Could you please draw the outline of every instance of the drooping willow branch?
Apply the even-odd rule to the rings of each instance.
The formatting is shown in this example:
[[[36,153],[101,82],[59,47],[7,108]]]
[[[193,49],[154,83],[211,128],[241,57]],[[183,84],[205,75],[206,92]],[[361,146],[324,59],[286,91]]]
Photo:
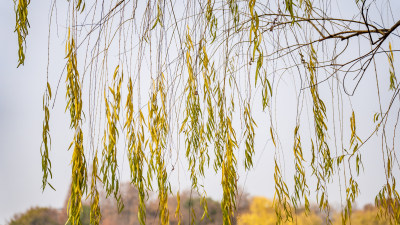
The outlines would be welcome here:
[[[185,165],[179,167],[188,173],[193,191],[200,192],[204,211],[203,220],[207,216],[206,189],[203,184],[213,167],[216,174],[221,173],[222,207],[224,225],[235,222],[240,166],[249,174],[254,164],[254,157],[258,154],[257,129],[266,130],[265,139],[272,140],[274,153],[275,207],[279,222],[295,220],[295,210],[303,205],[309,210],[311,192],[315,192],[319,208],[327,213],[327,222],[330,223],[329,210],[328,185],[336,176],[346,182],[339,184],[346,189],[342,206],[342,223],[349,222],[354,202],[360,191],[357,178],[362,168],[362,147],[371,137],[362,138],[356,128],[356,110],[349,111],[350,120],[345,120],[342,113],[337,120],[330,112],[343,110],[344,100],[337,100],[337,105],[327,105],[326,89],[331,89],[332,103],[336,95],[346,95],[351,99],[364,75],[373,72],[375,61],[386,55],[389,67],[388,73],[390,104],[374,116],[375,127],[371,133],[381,134],[386,183],[376,197],[383,216],[387,215],[394,224],[400,222],[400,209],[394,207],[400,200],[395,184],[396,156],[397,145],[389,149],[387,121],[393,111],[400,110],[397,99],[400,90],[396,72],[398,45],[392,45],[399,37],[397,33],[400,20],[392,18],[393,26],[381,26],[367,17],[364,11],[366,1],[350,3],[361,8],[350,19],[337,17],[321,2],[306,0],[268,1],[189,1],[175,2],[162,0],[136,1],[97,1],[69,0],[66,48],[66,109],[70,116],[70,127],[74,132],[72,144],[72,180],[69,207],[69,222],[79,224],[81,202],[85,193],[91,197],[91,224],[99,224],[101,216],[97,186],[103,184],[108,195],[113,195],[117,200],[117,207],[122,211],[123,203],[119,193],[120,165],[118,154],[123,141],[127,150],[131,183],[139,190],[139,203],[138,218],[141,224],[146,224],[146,199],[150,190],[157,191],[159,202],[159,223],[168,224],[171,216],[167,201],[173,185],[169,181],[176,171],[174,162],[184,161]],[[297,105],[296,122],[289,138],[281,136],[276,112],[282,87],[281,83],[288,80],[294,83]],[[44,189],[52,175],[49,157],[50,145],[50,112],[48,104],[52,96],[50,85],[47,85],[43,104],[45,115],[42,134],[43,140],[41,151]],[[19,65],[23,64],[28,23],[27,16],[28,1],[15,1],[17,18],[16,25],[19,47]],[[293,157],[293,187],[287,186],[287,172],[280,159],[284,153]],[[333,128],[333,133],[340,132],[340,140],[331,138],[330,122],[348,130]],[[259,123],[255,113],[263,113],[269,120],[267,125]],[[370,43],[370,49],[357,49],[357,44]],[[288,151],[282,140],[293,140],[293,144]],[[175,216],[180,217],[179,191]],[[93,124],[85,128],[85,114]],[[84,146],[87,135],[94,145]],[[90,190],[87,168],[91,168]],[[88,113],[84,113],[85,104],[89,104]],[[307,116],[311,118],[307,123],[302,119]],[[303,108],[309,109],[310,114],[303,112]],[[196,216],[192,208],[192,222]],[[377,92],[383,91],[377,84]]]

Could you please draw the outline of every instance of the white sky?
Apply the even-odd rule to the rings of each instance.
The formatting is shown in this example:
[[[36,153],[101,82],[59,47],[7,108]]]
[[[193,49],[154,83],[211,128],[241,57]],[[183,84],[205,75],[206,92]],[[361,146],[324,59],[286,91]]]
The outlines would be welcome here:
[[[62,132],[69,132],[64,123],[68,126],[68,122],[63,114],[63,107],[60,103],[56,108],[60,116],[52,119],[53,145],[52,153],[54,174],[57,174],[53,182],[58,192],[48,190],[42,193],[41,188],[41,160],[39,148],[41,141],[41,131],[43,115],[42,110],[42,99],[46,76],[47,52],[47,16],[48,6],[44,4],[31,3],[29,14],[30,23],[31,27],[27,43],[28,47],[26,64],[17,69],[17,37],[14,32],[15,20],[13,1],[0,1],[0,27],[2,31],[0,37],[2,54],[0,56],[1,65],[0,72],[2,79],[0,83],[0,154],[0,224],[4,224],[14,213],[22,212],[34,205],[59,207],[63,204],[69,181],[68,168],[70,153],[66,151],[68,140]],[[52,51],[54,59],[63,59],[62,41],[56,40],[60,47],[58,52]],[[57,65],[51,74],[59,74],[60,66],[63,66],[62,61],[54,62]]]
[[[1,48],[0,61],[0,212],[0,225],[5,224],[13,214],[24,211],[30,207],[37,206],[50,206],[60,208],[64,202],[70,179],[69,165],[71,153],[67,152],[70,136],[68,115],[64,113],[64,94],[61,89],[55,107],[51,112],[51,125],[52,151],[50,155],[52,162],[52,169],[54,177],[51,182],[57,191],[55,192],[48,188],[42,194],[41,187],[41,161],[39,149],[41,141],[42,121],[43,117],[42,106],[42,98],[45,86],[47,58],[48,12],[48,3],[31,2],[29,10],[29,19],[31,27],[27,41],[27,52],[25,65],[17,69],[17,37],[14,32],[15,18],[12,1],[0,1],[0,44]],[[362,192],[358,200],[361,205],[373,201],[376,193],[383,181],[382,174],[381,156],[373,149],[379,149],[377,142],[371,141],[364,150],[372,153],[364,154],[365,173],[360,178],[359,184]],[[273,152],[266,150],[256,152],[256,168],[247,175],[245,187],[247,191],[254,195],[262,195],[272,198],[274,189],[273,180]],[[64,64],[64,46],[63,39],[64,31],[60,25],[60,36],[56,38],[56,33],[52,34],[50,81],[53,86],[53,93]],[[374,81],[368,78],[361,83],[360,91],[353,101],[354,107],[366,113],[360,115],[358,119],[371,121],[372,116],[375,109],[370,102],[376,95],[369,90],[374,88]],[[212,180],[208,180],[206,184],[210,196],[217,198],[221,192],[218,188],[219,180],[218,176],[214,176]],[[332,203],[340,203],[339,195],[333,185]],[[360,123],[360,130],[368,126],[368,123]],[[265,138],[257,137],[261,142],[265,144]],[[263,149],[263,145],[258,144],[255,149]],[[256,119],[264,115],[254,115]],[[292,143],[292,133],[289,139]],[[61,86],[65,83],[62,79]],[[262,163],[257,163],[258,159]]]

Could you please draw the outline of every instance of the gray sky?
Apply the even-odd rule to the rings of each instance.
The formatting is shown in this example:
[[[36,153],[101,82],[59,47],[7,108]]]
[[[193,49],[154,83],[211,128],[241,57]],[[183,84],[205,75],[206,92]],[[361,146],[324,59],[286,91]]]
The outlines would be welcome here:
[[[27,41],[27,52],[25,65],[17,69],[17,38],[14,32],[15,18],[12,1],[0,1],[0,28],[2,32],[0,36],[1,49],[0,60],[0,72],[1,76],[0,89],[0,225],[4,224],[13,214],[24,211],[33,206],[50,206],[58,208],[63,205],[70,180],[70,169],[69,165],[71,153],[67,151],[71,134],[69,127],[68,115],[64,113],[65,102],[63,89],[60,89],[55,107],[52,111],[50,124],[52,143],[51,157],[54,177],[51,182],[57,191],[46,189],[42,194],[41,185],[41,161],[39,149],[41,141],[41,133],[43,116],[42,107],[42,98],[45,86],[47,58],[48,12],[48,3],[40,3],[32,0],[29,11],[29,19],[31,27]],[[273,182],[273,151],[268,149],[272,143],[265,142],[265,138],[258,136],[256,141],[267,144],[264,150],[264,144],[257,144],[256,163],[255,169],[246,174],[242,172],[242,183],[251,195],[262,195],[272,198],[274,189]],[[360,178],[359,183],[362,192],[358,200],[360,204],[372,202],[383,181],[382,174],[381,156],[374,149],[380,148],[377,141],[371,141],[364,149],[370,153],[364,155],[365,172]],[[52,41],[49,79],[53,86],[54,91],[64,64],[64,46],[63,39],[64,31],[60,25],[59,38],[54,31]],[[376,96],[370,91],[375,85],[373,79],[367,79],[361,83],[360,92],[353,98],[354,107],[364,112],[357,119],[370,122],[373,114],[376,110],[369,102]],[[219,180],[218,175],[206,182],[209,195],[217,199],[222,191],[218,188]],[[332,189],[332,203],[340,203],[339,196],[333,184]],[[369,128],[371,123],[360,123],[360,130]],[[263,114],[259,114],[254,116],[262,119]],[[283,115],[281,123],[287,119]]]
[[[17,69],[17,37],[14,32],[15,20],[13,1],[0,1],[0,27],[2,31],[0,37],[2,53],[0,57],[1,66],[0,73],[2,78],[0,84],[0,150],[1,154],[0,161],[0,224],[4,224],[15,213],[24,211],[30,207],[37,205],[59,207],[63,204],[70,179],[68,169],[70,153],[66,151],[68,139],[65,138],[68,133],[68,122],[63,114],[64,106],[60,104],[55,106],[55,112],[59,112],[59,116],[52,119],[51,124],[53,143],[53,148],[51,154],[55,177],[53,183],[57,193],[48,189],[41,193],[41,159],[39,149],[41,141],[41,131],[43,115],[42,108],[42,99],[46,76],[47,52],[47,26],[48,22],[47,15],[47,4],[38,4],[32,1],[29,12],[29,18],[31,27],[27,44],[28,48],[26,58],[25,65]],[[52,51],[52,63],[56,64],[51,72],[56,80],[56,74],[60,74],[60,69],[63,65],[62,61],[55,60],[63,60],[63,46],[61,40],[57,40],[58,50]]]

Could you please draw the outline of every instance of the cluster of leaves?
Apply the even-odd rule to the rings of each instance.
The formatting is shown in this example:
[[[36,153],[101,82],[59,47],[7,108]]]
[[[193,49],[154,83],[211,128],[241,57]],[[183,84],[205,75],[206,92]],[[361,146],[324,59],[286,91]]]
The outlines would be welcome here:
[[[28,29],[30,26],[28,19],[28,7],[30,3],[30,0],[14,0],[15,9],[16,21],[15,32],[17,32],[18,38],[18,58],[19,56],[18,63],[18,68],[20,65],[24,65],[26,48],[26,38],[28,34]]]
[[[68,221],[73,225],[80,224],[80,214],[82,207],[82,198],[87,189],[87,168],[84,150],[83,134],[82,127],[82,119],[83,115],[82,108],[82,87],[77,65],[77,55],[74,35],[69,28],[66,46],[67,72],[66,81],[66,93],[67,103],[66,110],[69,110],[70,114],[70,128],[74,130],[74,137],[68,149],[73,149],[71,164],[72,164],[72,172],[71,195],[69,201],[68,213],[69,215]]]
[[[167,120],[168,114],[167,116],[166,99],[166,94],[165,79],[162,73],[158,78],[158,82],[153,82],[153,91],[151,97],[151,102],[148,106],[149,110],[148,126],[150,130],[151,137],[149,147],[150,151],[149,168],[149,181],[152,176],[152,173],[156,173],[157,182],[158,188],[159,210],[160,221],[162,225],[168,224],[169,219],[168,200],[169,184],[167,180],[167,173],[164,158],[166,152],[167,142],[166,144],[169,127]]]
[[[40,149],[42,160],[42,169],[43,173],[42,186],[42,190],[44,190],[47,184],[53,189],[54,189],[50,183],[48,181],[49,175],[51,179],[52,177],[51,167],[51,163],[49,155],[51,143],[50,131],[50,127],[49,123],[50,119],[50,115],[49,104],[52,96],[50,84],[47,82],[46,90],[44,95],[43,98],[43,108],[45,115],[45,117],[43,121],[42,138],[42,143]]]
[[[317,200],[320,207],[328,212],[329,212],[329,208],[328,197],[327,182],[333,174],[333,167],[331,154],[329,146],[327,142],[326,105],[320,97],[317,84],[316,70],[316,66],[318,63],[315,49],[311,44],[311,48],[310,59],[307,68],[309,72],[310,76],[310,92],[312,97],[313,103],[313,113],[315,132],[316,139],[315,146],[312,141],[312,158],[311,165],[313,169],[313,174],[317,179]]]
[[[139,118],[138,131],[136,134],[135,131],[134,108],[133,103],[133,88],[132,81],[133,80],[129,79],[128,88],[128,94],[126,104],[127,113],[126,117],[127,119],[124,127],[127,129],[128,151],[128,156],[131,174],[131,179],[133,184],[137,187],[139,194],[139,207],[138,218],[141,224],[146,224],[146,211],[145,202],[146,194],[145,192],[146,182],[143,178],[144,174],[145,157],[144,152],[145,145],[144,134],[144,119],[143,115],[141,111],[139,113],[140,117]]]
[[[100,171],[103,176],[102,181],[106,188],[107,195],[110,195],[112,192],[118,203],[118,209],[122,211],[123,205],[122,199],[119,194],[119,182],[117,168],[118,170],[117,155],[117,144],[119,133],[117,126],[119,121],[120,116],[121,96],[121,88],[123,77],[123,72],[119,73],[119,66],[117,66],[114,72],[113,79],[113,86],[108,88],[108,89],[112,96],[111,101],[109,101],[106,94],[106,90],[104,90],[104,97],[106,109],[106,113],[107,123],[106,127],[104,131],[103,142],[103,157],[101,169]]]

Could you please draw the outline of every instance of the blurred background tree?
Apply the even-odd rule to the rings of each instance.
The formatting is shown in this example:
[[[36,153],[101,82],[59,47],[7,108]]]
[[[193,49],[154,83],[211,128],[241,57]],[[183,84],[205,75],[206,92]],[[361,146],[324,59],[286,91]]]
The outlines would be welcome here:
[[[223,214],[220,205],[222,203],[208,198],[208,216],[201,218],[204,212],[200,202],[200,196],[188,190],[182,192],[180,199],[182,206],[179,215],[171,216],[168,223],[172,225],[183,224],[189,224],[193,223],[201,225],[220,225],[223,221]],[[127,183],[123,183],[122,188],[122,193],[126,207],[119,213],[116,206],[116,200],[112,198],[105,198],[106,193],[101,191],[102,213],[102,218],[99,224],[104,225],[124,224],[139,225],[140,222],[137,216],[139,204],[138,199],[138,191]],[[272,200],[260,196],[248,197],[247,195],[241,198],[241,203],[237,215],[237,225],[275,225],[278,221],[273,204]],[[66,218],[66,207],[59,209],[34,207],[23,213],[17,214],[11,219],[8,225],[64,225]],[[377,218],[377,214],[378,208],[371,204],[367,204],[361,209],[355,209],[350,219],[351,224],[356,225],[386,225],[390,224],[390,220]],[[298,208],[292,221],[282,222],[286,225],[326,225],[326,215],[316,206],[312,204],[310,212],[306,215],[303,208]],[[148,200],[146,209],[148,218],[146,224],[155,225],[160,223],[158,216],[158,200],[152,197]],[[90,204],[83,202],[83,209],[80,216],[82,225],[90,225]],[[333,212],[332,221],[332,225],[337,225],[342,224],[342,219],[340,211]],[[176,209],[177,205],[176,198],[170,196],[169,203],[169,209]],[[189,215],[194,212],[197,216]]]
[[[64,224],[59,219],[59,215],[57,210],[50,208],[35,207],[28,210],[24,213],[15,215],[11,220],[8,225],[59,225]]]

